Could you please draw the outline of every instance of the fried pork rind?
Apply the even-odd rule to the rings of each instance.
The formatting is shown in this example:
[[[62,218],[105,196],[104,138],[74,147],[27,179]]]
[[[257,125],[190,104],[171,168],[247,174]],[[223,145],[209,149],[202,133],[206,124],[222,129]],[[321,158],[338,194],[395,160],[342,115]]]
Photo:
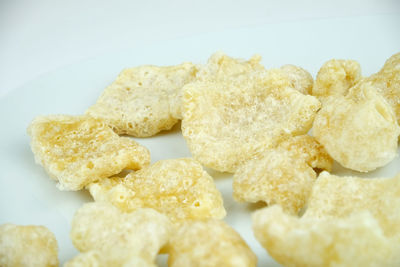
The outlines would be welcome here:
[[[260,242],[277,261],[286,266],[397,266],[400,262],[400,216],[398,212],[400,205],[400,175],[389,179],[368,179],[353,177],[338,177],[323,171],[317,180],[312,192],[305,214],[300,218],[285,214],[278,205],[257,211],[253,214],[253,229],[256,237]]]
[[[270,70],[229,78],[218,81],[213,80],[188,84],[183,90],[183,111],[182,132],[193,156],[205,166],[224,172],[235,172],[239,165],[254,157],[279,140],[287,136],[304,134],[310,129],[316,112],[320,107],[320,103],[314,96],[306,96],[294,90],[286,75],[280,70]]]
[[[332,97],[326,100],[322,108],[318,113],[314,122],[313,133],[316,138],[326,149],[329,154],[344,167],[361,172],[365,172],[373,170],[390,162],[397,155],[398,138],[400,131],[399,127],[392,109],[382,96],[377,92],[371,83],[360,82],[356,86],[352,87],[349,93],[345,97],[341,96]]]
[[[118,134],[126,134],[138,137],[149,137],[163,130],[169,130],[181,117],[181,88],[186,84],[193,81],[196,75],[197,69],[192,63],[184,63],[180,65],[159,67],[147,65],[123,70],[112,84],[106,88],[95,104],[88,109],[86,113],[92,116],[104,119]]]
[[[5,267],[23,266],[36,267],[54,267],[59,265],[58,258],[58,248],[57,241],[53,233],[43,226],[20,226],[12,224],[4,224],[0,226],[0,266]]]
[[[28,128],[28,133],[31,137],[31,147],[36,161],[43,166],[51,177],[59,182],[59,188],[62,190],[77,190],[81,189],[86,185],[97,180],[109,177],[118,173],[125,169],[137,170],[149,164],[150,160],[150,155],[148,150],[134,141],[126,137],[120,137],[116,134],[101,120],[86,116],[51,115],[49,116],[42,116],[35,118]]]
[[[329,96],[345,96],[348,92],[351,87],[361,80],[361,69],[360,65],[357,61],[351,60],[343,60],[333,59],[324,63],[318,72],[314,86],[312,90],[312,95],[316,96],[322,99]]]
[[[242,202],[253,202],[263,201],[270,205],[273,204],[280,204],[286,212],[296,214],[306,203],[317,175],[313,168],[320,169],[330,170],[332,166],[332,160],[325,150],[313,137],[306,135],[291,138],[283,142],[274,148],[268,149],[258,158],[250,160],[240,167],[234,175],[233,186],[233,195],[236,200]]]
[[[398,122],[400,126],[400,53],[397,53],[389,58],[385,63],[381,70],[377,73],[367,78],[366,81],[372,83],[376,89],[380,92],[393,109],[396,115]]]
[[[293,88],[300,92],[304,94],[311,94],[312,92],[314,80],[309,72],[302,68],[297,66],[288,64],[281,67],[280,68],[287,76],[292,85]]]
[[[252,216],[253,224],[253,230],[257,239],[274,259],[284,266],[361,266],[397,266],[400,261],[398,257],[399,251],[398,243],[391,241],[388,237],[384,236],[377,222],[369,212],[362,212],[354,214],[346,218],[323,218],[319,219],[313,218],[300,218],[284,213],[279,205],[257,210]]]
[[[221,194],[216,188],[212,177],[206,172],[205,172],[200,164],[194,160],[189,158],[182,158],[159,161],[148,167],[138,171],[129,174],[124,178],[115,177],[108,179],[104,179],[100,181],[89,185],[89,190],[91,194],[96,201],[105,201],[111,203],[123,211],[129,212],[143,207],[152,208],[167,215],[174,222],[180,222],[186,220],[191,220],[213,218],[221,219],[226,215]]]
[[[392,178],[381,178],[369,179],[354,177],[340,177],[332,175],[327,172],[322,172],[319,176],[315,185],[309,201],[307,210],[303,217],[321,218],[326,217],[335,217],[344,218],[355,212],[365,210],[369,212],[377,221],[385,236],[390,237],[400,241],[400,214],[398,211],[400,207],[400,174]]]
[[[131,213],[125,213],[108,203],[98,203],[94,202],[85,204],[80,208],[74,216],[70,235],[74,245],[77,249],[83,253],[70,261],[66,266],[132,266],[127,263],[141,262],[145,263],[149,266],[153,266],[155,258],[159,251],[168,241],[173,230],[173,226],[165,215],[161,214],[154,210],[150,209],[139,209]]]
[[[210,220],[206,221],[197,221],[187,222],[181,226],[177,232],[171,238],[169,246],[169,254],[168,265],[171,267],[184,267],[188,266],[207,267],[221,266],[232,267],[248,267],[257,265],[257,258],[245,242],[235,230],[222,221],[216,220]]]

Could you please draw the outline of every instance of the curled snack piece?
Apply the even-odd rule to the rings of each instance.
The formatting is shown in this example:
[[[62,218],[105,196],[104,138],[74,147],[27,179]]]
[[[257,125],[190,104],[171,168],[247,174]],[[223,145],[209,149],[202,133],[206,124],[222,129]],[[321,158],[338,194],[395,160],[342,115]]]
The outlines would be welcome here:
[[[365,79],[367,82],[371,82],[375,87],[383,96],[393,109],[396,115],[398,122],[400,126],[400,53],[397,53],[389,58],[385,63],[381,70],[377,73]]]
[[[0,266],[5,267],[23,266],[30,267],[55,267],[59,265],[58,256],[58,248],[57,241],[53,233],[43,226],[20,226],[12,224],[4,224],[0,226]]]
[[[257,265],[257,259],[255,255],[237,232],[223,221],[215,220],[209,220],[205,221],[194,221],[184,223],[172,237],[168,246],[169,254],[168,265],[172,267],[183,267],[187,266],[208,267],[220,266],[231,267],[252,267]]]
[[[361,80],[361,69],[360,65],[357,61],[351,60],[341,60],[333,59],[324,63],[318,72],[314,86],[312,90],[312,94],[317,97],[322,98],[330,96],[345,96],[348,92],[351,87]]]
[[[112,205],[108,203],[98,203],[94,202],[85,204],[78,210],[73,219],[71,231],[70,235],[74,245],[77,249],[83,253],[70,261],[66,266],[86,266],[91,264],[95,266],[123,266],[129,262],[144,262],[151,267],[155,258],[159,251],[168,241],[172,232],[173,226],[165,215],[159,213],[151,209],[140,209],[131,213],[126,213],[122,212]]]
[[[295,214],[304,206],[308,198],[317,175],[313,168],[330,170],[332,165],[332,160],[321,145],[312,137],[307,135],[303,135],[290,138],[282,142],[275,148],[267,149],[260,157],[250,160],[241,166],[234,175],[233,188],[233,195],[236,201],[242,201],[253,202],[264,201],[270,205],[276,203],[281,205],[285,211]]]
[[[216,188],[212,177],[206,172],[205,172],[200,164],[194,160],[189,158],[183,158],[181,159],[175,159],[159,161],[146,168],[129,174],[124,178],[115,177],[103,180],[89,185],[89,190],[91,194],[96,201],[103,201],[110,202],[121,210],[129,212],[142,207],[152,208],[166,214],[173,222],[198,219],[215,218],[221,219],[225,216],[226,212],[223,206],[223,201],[220,193]]]
[[[314,96],[306,96],[293,89],[291,84],[286,75],[280,70],[271,70],[239,76],[234,78],[228,78],[223,81],[212,81],[191,83],[183,88],[183,110],[182,133],[194,157],[206,166],[224,172],[235,172],[239,165],[254,157],[279,140],[287,136],[304,134],[310,129],[316,112],[320,107],[320,103]]]
[[[392,160],[397,153],[398,137],[400,133],[400,128],[397,123],[395,116],[392,109],[382,96],[376,91],[374,85],[368,82],[360,82],[356,86],[352,87],[349,93],[344,97],[340,96],[328,98],[322,108],[318,113],[314,122],[313,133],[316,138],[326,149],[329,154],[344,167],[354,170],[365,172],[373,170],[386,164]]]
[[[104,119],[118,134],[126,134],[138,137],[146,137],[154,135],[162,130],[169,130],[181,117],[181,88],[186,84],[194,80],[197,69],[192,63],[184,63],[180,65],[159,67],[147,65],[123,70],[112,84],[106,88],[95,104],[88,109],[86,113],[92,116]]]
[[[344,218],[357,211],[366,210],[376,219],[385,235],[400,241],[400,215],[398,211],[400,207],[400,174],[392,178],[379,178],[369,179],[354,177],[340,177],[332,175],[327,172],[322,172],[319,176],[314,186],[313,191],[310,197],[307,210],[303,217],[321,218],[326,217],[335,217]]]
[[[43,166],[51,177],[59,182],[59,188],[63,190],[77,190],[81,189],[86,185],[94,181],[114,175],[120,172],[124,169],[131,169],[136,170],[148,165],[150,161],[150,155],[147,149],[134,141],[126,137],[120,137],[116,134],[101,120],[86,116],[50,115],[35,118],[28,129],[28,133],[31,137],[31,147],[36,161]]]
[[[302,68],[297,66],[288,64],[281,67],[280,68],[287,76],[292,85],[293,88],[300,92],[304,94],[311,94],[312,92],[314,80],[309,72]]]
[[[388,237],[384,236],[377,222],[369,212],[363,212],[357,213],[345,218],[323,218],[319,219],[311,218],[300,218],[284,213],[280,206],[272,206],[257,211],[252,215],[254,233],[257,239],[274,259],[284,266],[377,266],[396,266],[400,260],[398,256],[400,252],[398,242],[391,241]]]

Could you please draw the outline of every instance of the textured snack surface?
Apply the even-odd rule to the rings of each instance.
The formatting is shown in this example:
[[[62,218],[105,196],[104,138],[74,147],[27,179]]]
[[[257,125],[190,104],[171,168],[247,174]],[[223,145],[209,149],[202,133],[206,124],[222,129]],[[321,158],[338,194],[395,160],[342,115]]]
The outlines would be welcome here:
[[[314,168],[330,170],[332,165],[332,160],[323,148],[312,136],[305,135],[290,138],[282,142],[275,148],[268,149],[258,158],[250,160],[241,166],[234,175],[233,188],[233,193],[235,200],[251,202],[263,201],[270,205],[275,204],[281,205],[285,211],[295,214],[305,205],[308,198],[317,175],[313,169]]]
[[[154,260],[160,249],[167,243],[172,231],[172,225],[166,216],[159,213],[151,209],[140,209],[131,213],[126,213],[122,212],[112,205],[108,203],[98,203],[94,202],[85,204],[78,210],[73,219],[71,231],[70,235],[74,245],[78,250],[87,254],[79,255],[73,259],[71,264],[74,262],[99,262],[103,264],[107,263],[110,266],[122,266],[128,262],[133,260],[134,257],[138,257],[151,264]]]
[[[91,251],[79,254],[75,257],[64,264],[64,267],[107,267],[111,266],[120,267],[118,266],[125,267],[157,267],[154,263],[148,261],[138,256],[134,256],[130,258],[126,262],[120,263],[122,262],[117,262],[110,258],[106,253],[95,250],[91,250]]]
[[[57,241],[53,233],[43,226],[21,226],[10,224],[0,225],[0,266],[5,267],[23,266],[30,267],[55,267],[59,265],[58,258],[58,248]]]
[[[300,218],[284,213],[280,206],[273,206],[256,211],[252,216],[253,224],[253,230],[257,239],[274,259],[285,266],[377,266],[398,266],[399,260],[399,247],[398,243],[391,240],[383,234],[377,222],[369,212],[363,212],[355,213],[348,217],[344,218]]]
[[[152,208],[167,215],[174,222],[199,219],[214,218],[222,219],[226,213],[224,208],[221,194],[217,189],[211,176],[205,172],[200,164],[194,160],[189,158],[182,158],[159,161],[141,170],[129,174],[124,178],[115,177],[94,183],[89,186],[89,190],[91,194],[96,201],[101,201],[110,202],[121,210],[129,212],[142,207]]]
[[[377,73],[365,79],[369,82],[373,83],[375,87],[383,96],[393,109],[396,115],[398,122],[400,126],[400,52],[390,57],[385,63],[381,70]]]
[[[333,59],[324,63],[318,72],[314,86],[312,90],[312,94],[320,98],[331,96],[345,96],[348,92],[348,90],[361,80],[361,69],[360,65],[357,61],[351,60],[343,60]]]
[[[366,82],[361,82],[351,88],[349,93],[345,97],[341,96],[332,97],[327,99],[315,119],[313,129],[313,133],[316,138],[325,148],[331,156],[343,166],[350,169],[365,172],[373,170],[390,162],[397,155],[398,137],[400,133],[400,129],[392,109],[382,96],[377,92],[375,87],[372,83]]]
[[[390,178],[376,178],[370,179],[354,177],[339,177],[323,171],[319,176],[312,190],[305,213],[301,218],[285,214],[280,206],[275,206],[257,211],[253,215],[253,229],[256,237],[275,259],[286,266],[397,266],[400,261],[400,216],[398,212],[400,205],[400,175]]]
[[[284,72],[291,83],[293,88],[302,93],[307,95],[312,93],[313,85],[314,81],[310,73],[304,69],[300,67],[293,65],[288,64],[281,67],[280,66],[280,70]]]
[[[221,52],[217,52],[210,56],[208,60],[207,64],[199,66],[199,71],[196,76],[196,80],[204,81],[208,81],[212,80],[216,81],[220,80],[224,80],[243,75],[247,75],[255,71],[260,71],[264,70],[264,66],[260,63],[261,59],[260,55],[255,55],[248,60],[233,58]]]
[[[319,176],[316,182],[309,200],[308,207],[304,217],[322,218],[323,217],[335,217],[344,218],[358,211],[368,211],[376,219],[385,235],[399,241],[400,243],[400,215],[398,211],[400,204],[400,174],[392,178],[378,178],[370,179],[347,176],[343,177],[332,175],[327,172],[322,172]]]
[[[194,221],[184,223],[172,237],[169,246],[169,254],[168,265],[172,267],[183,267],[187,266],[208,267],[220,266],[233,267],[255,267],[257,264],[257,258],[245,242],[235,230],[222,221],[216,220],[209,220],[205,221]]]
[[[131,169],[136,170],[148,165],[150,161],[150,155],[147,149],[127,137],[120,137],[116,134],[101,120],[86,116],[50,115],[35,118],[28,128],[28,132],[31,137],[31,147],[36,161],[43,166],[51,177],[59,182],[59,188],[65,190],[77,190],[81,189],[88,184],[94,181],[112,176],[120,172],[124,169]]]
[[[112,84],[106,88],[95,104],[88,109],[86,113],[92,116],[102,118],[119,134],[126,134],[138,137],[146,137],[154,135],[162,130],[169,130],[181,117],[181,89],[185,84],[194,80],[196,75],[197,68],[191,63],[184,63],[180,65],[159,67],[147,65],[123,70]]]
[[[270,70],[233,77],[228,77],[224,80],[217,81],[213,80],[188,84],[183,90],[183,110],[182,133],[194,157],[206,166],[224,172],[235,172],[238,166],[260,153],[267,147],[286,136],[304,134],[310,129],[316,112],[320,108],[320,103],[314,96],[306,96],[293,89],[291,84],[286,75],[280,70]]]

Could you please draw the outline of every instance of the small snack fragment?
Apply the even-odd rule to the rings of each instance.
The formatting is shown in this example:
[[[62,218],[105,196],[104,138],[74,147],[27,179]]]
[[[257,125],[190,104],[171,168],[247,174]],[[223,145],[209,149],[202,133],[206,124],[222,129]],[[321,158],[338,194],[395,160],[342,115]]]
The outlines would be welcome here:
[[[295,90],[285,74],[279,70],[260,71],[216,81],[197,82],[186,85],[183,90],[183,110],[182,133],[188,145],[193,156],[205,166],[224,172],[235,172],[240,165],[259,154],[268,147],[287,137],[306,133],[311,127],[315,115],[321,104],[314,96],[307,96]]]
[[[199,163],[192,159],[188,158],[176,159],[162,160],[138,171],[130,173],[124,178],[116,177],[105,179],[95,183],[90,184],[88,188],[95,201],[101,201],[110,202],[121,210],[126,212],[130,212],[140,208],[152,208],[167,215],[172,222],[180,222],[186,220],[191,220],[213,218],[221,219],[226,215],[221,194],[217,189],[211,176],[205,171]]]
[[[233,195],[235,200],[242,202],[253,202],[264,201],[269,205],[274,204],[278,204],[282,206],[285,211],[296,215],[306,203],[317,175],[313,168],[320,169],[330,170],[332,166],[332,160],[321,145],[312,137],[307,135],[303,135],[290,138],[284,141],[274,148],[267,149],[260,157],[250,160],[242,165],[237,171],[234,176],[233,185]]]
[[[377,73],[367,78],[366,77],[366,82],[371,82],[375,87],[382,95],[391,106],[396,114],[397,120],[400,126],[400,52],[390,57],[385,63],[381,70]]]
[[[0,225],[0,266],[5,267],[23,266],[30,267],[55,267],[59,265],[58,256],[58,246],[57,241],[53,233],[43,226],[22,226],[11,224]]]
[[[352,87],[346,96],[339,96],[328,98],[315,118],[313,129],[313,134],[318,141],[323,145],[331,157],[345,167],[356,171],[365,172],[373,170],[390,162],[397,155],[398,137],[400,133],[400,129],[393,111],[389,104],[384,99],[376,90],[373,84],[368,82],[360,82],[356,86]]]
[[[288,64],[281,67],[280,66],[280,70],[284,72],[291,83],[293,88],[302,93],[306,95],[311,95],[312,93],[313,86],[314,82],[314,80],[310,73],[304,69],[300,67],[293,65]]]
[[[341,60],[333,59],[324,63],[318,72],[314,86],[312,90],[312,95],[316,96],[320,98],[324,98],[330,96],[345,96],[348,92],[351,87],[361,80],[361,69],[360,65],[357,61],[351,60]]]
[[[125,169],[137,170],[149,164],[150,160],[150,155],[148,150],[134,141],[126,137],[120,137],[116,134],[101,120],[86,116],[51,115],[49,116],[42,116],[35,118],[28,128],[28,133],[31,138],[31,147],[34,154],[36,162],[42,165],[50,176],[59,182],[58,186],[62,190],[79,190],[88,184],[97,180],[109,177],[118,173]]]
[[[354,177],[339,177],[323,171],[319,176],[312,190],[305,213],[301,218],[284,213],[281,207],[274,206],[257,211],[253,214],[253,229],[256,237],[273,258],[285,266],[397,266],[400,261],[400,215],[398,211],[400,207],[400,174],[392,178],[376,178],[370,179]]]
[[[398,266],[400,251],[398,241],[394,241],[383,234],[377,222],[369,212],[365,212],[355,213],[345,218],[299,218],[295,216],[284,213],[280,206],[275,205],[257,211],[252,215],[253,229],[256,238],[274,259],[284,266],[307,266],[311,267],[328,266]]]
[[[161,248],[166,245],[173,230],[173,226],[165,215],[159,213],[151,209],[139,209],[131,213],[126,213],[122,212],[112,205],[108,203],[101,203],[91,202],[83,205],[74,216],[70,236],[75,247],[82,253],[67,263],[66,266],[153,266],[155,258]],[[132,263],[136,262],[138,265],[129,265],[128,262]],[[147,265],[139,265],[144,262]]]
[[[172,237],[168,246],[169,257],[168,260],[168,266],[173,267],[184,267],[188,266],[207,267],[221,266],[228,267],[255,267],[257,264],[257,259],[255,255],[237,232],[223,221],[215,220],[208,220],[206,221],[193,221],[184,223]]]
[[[171,129],[181,117],[181,88],[186,84],[192,82],[195,78],[197,70],[196,66],[191,63],[185,63],[175,66],[165,66],[161,67],[148,65],[131,68],[123,70],[112,84],[106,88],[95,104],[88,109],[86,113],[94,117],[103,119],[119,134],[125,134],[137,137],[147,137],[152,136],[161,131]]]

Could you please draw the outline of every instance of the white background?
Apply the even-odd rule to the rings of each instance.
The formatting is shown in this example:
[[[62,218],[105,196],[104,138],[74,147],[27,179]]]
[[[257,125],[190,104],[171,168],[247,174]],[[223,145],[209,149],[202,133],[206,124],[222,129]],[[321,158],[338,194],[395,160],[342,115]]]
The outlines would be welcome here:
[[[400,14],[400,1],[392,0],[343,0],[327,1],[305,0],[300,1],[284,0],[280,1],[244,0],[224,0],[220,1],[212,0],[193,1],[181,0],[159,1],[138,1],[72,0],[68,1],[46,0],[0,0],[0,96],[45,73],[65,65],[72,64],[88,58],[110,53],[142,44],[157,42],[195,35],[201,33],[215,32],[247,26],[276,23],[288,21],[300,21],[326,18],[349,17],[384,14]]]

